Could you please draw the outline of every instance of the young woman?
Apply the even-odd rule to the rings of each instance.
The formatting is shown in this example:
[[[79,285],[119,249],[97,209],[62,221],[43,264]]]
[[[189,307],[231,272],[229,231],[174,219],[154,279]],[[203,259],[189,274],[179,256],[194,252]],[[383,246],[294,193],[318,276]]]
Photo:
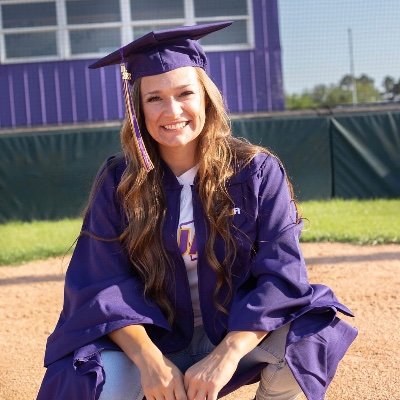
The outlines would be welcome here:
[[[55,330],[48,340],[45,359],[48,368],[37,399],[95,399],[200,400],[214,400],[245,384],[261,381],[256,396],[258,400],[322,399],[340,361],[356,334],[356,330],[336,317],[337,310],[351,316],[347,308],[339,303],[330,289],[321,285],[310,285],[299,244],[301,224],[291,188],[280,161],[267,150],[232,137],[221,94],[205,72],[207,58],[196,40],[231,23],[217,23],[150,33],[94,64],[98,67],[121,62],[128,117],[121,134],[124,155],[110,157],[98,174],[85,216],[81,233],[66,276],[64,306]]]

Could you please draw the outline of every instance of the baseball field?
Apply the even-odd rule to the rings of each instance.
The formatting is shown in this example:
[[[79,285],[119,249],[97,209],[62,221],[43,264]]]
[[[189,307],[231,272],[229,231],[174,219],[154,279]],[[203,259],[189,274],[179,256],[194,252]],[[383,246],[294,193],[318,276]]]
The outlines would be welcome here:
[[[340,300],[352,309],[357,317],[345,319],[359,329],[359,335],[340,365],[337,374],[328,391],[327,400],[400,400],[400,379],[397,371],[400,360],[400,273],[400,201],[394,201],[305,203],[301,208],[306,220],[302,246],[311,282],[326,284],[333,288]],[[46,339],[55,325],[62,303],[64,274],[70,257],[69,253],[64,256],[79,230],[80,220],[53,223],[15,224],[0,225],[0,328],[0,399],[9,400],[35,399],[44,371],[42,363]],[[254,397],[256,386],[252,385],[227,396],[227,400],[248,400]]]

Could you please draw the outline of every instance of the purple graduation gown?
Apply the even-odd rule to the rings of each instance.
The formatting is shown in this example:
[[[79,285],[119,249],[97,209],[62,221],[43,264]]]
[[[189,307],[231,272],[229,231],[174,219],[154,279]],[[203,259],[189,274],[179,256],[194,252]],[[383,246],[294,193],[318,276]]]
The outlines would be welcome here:
[[[339,302],[327,286],[309,284],[305,265],[299,244],[301,224],[296,224],[295,210],[289,191],[284,170],[279,161],[271,155],[259,154],[229,181],[228,188],[234,204],[233,233],[237,242],[237,255],[233,267],[234,297],[228,306],[229,316],[216,309],[212,298],[217,276],[207,262],[204,251],[208,228],[199,196],[194,185],[193,190],[193,208],[198,249],[198,273],[200,302],[205,330],[212,343],[218,344],[229,331],[274,330],[286,324],[291,323],[286,345],[286,359],[296,379],[309,400],[322,400],[335,372],[338,364],[357,334],[357,330],[337,317],[337,310],[349,316],[352,312]],[[175,324],[171,327],[156,304],[143,296],[143,284],[135,273],[124,249],[118,241],[101,241],[86,235],[80,235],[66,275],[63,308],[54,332],[48,338],[44,363],[47,368],[37,400],[98,399],[105,379],[100,352],[105,349],[120,350],[107,336],[108,332],[133,324],[143,324],[154,343],[165,353],[181,350],[189,344],[193,333],[193,313],[186,270],[177,243],[181,187],[170,169],[164,164],[163,187],[165,192],[167,212],[163,232],[164,246],[175,268],[175,283],[167,292],[176,308]],[[125,160],[121,155],[107,159],[96,180],[97,189],[93,202],[84,219],[83,229],[105,238],[115,238],[122,232],[126,220],[116,195],[116,188],[125,168]],[[243,385],[259,380],[261,369],[266,366],[261,363],[258,367],[232,379],[219,394],[224,395]],[[221,260],[225,257],[222,238],[217,238],[215,246],[216,256]],[[227,288],[222,287],[220,300],[224,298]]]

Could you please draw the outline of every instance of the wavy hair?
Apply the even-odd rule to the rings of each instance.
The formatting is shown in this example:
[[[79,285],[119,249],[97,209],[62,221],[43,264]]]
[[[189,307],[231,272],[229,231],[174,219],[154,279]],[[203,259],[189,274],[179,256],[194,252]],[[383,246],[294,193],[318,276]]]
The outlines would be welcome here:
[[[231,269],[236,253],[235,241],[232,235],[231,226],[233,202],[227,191],[227,182],[239,170],[249,163],[258,152],[269,152],[264,148],[252,145],[243,140],[237,139],[232,136],[230,124],[220,91],[202,69],[196,68],[199,81],[204,90],[206,113],[205,126],[200,134],[197,152],[199,163],[197,188],[208,224],[208,234],[205,250],[206,259],[216,273],[217,283],[214,292],[214,301],[218,309],[227,314],[226,307],[232,297]],[[117,189],[118,194],[126,214],[128,223],[120,239],[124,243],[134,268],[143,281],[145,296],[155,301],[172,324],[174,317],[174,308],[167,294],[169,285],[173,285],[173,268],[163,245],[162,231],[166,213],[165,196],[161,184],[163,175],[157,144],[147,131],[141,106],[140,91],[141,80],[137,79],[134,84],[132,94],[137,116],[143,139],[155,168],[147,173],[140,165],[140,159],[129,123],[125,121],[121,131],[121,143],[127,162],[127,166]],[[220,262],[217,258],[213,248],[218,235],[222,237],[225,244],[225,258]],[[227,298],[219,299],[220,288],[225,284],[228,288]]]

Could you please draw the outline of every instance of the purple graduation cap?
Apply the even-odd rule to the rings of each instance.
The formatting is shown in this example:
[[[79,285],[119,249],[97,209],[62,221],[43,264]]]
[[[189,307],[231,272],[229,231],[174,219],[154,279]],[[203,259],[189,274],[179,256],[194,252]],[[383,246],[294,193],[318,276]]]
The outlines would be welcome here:
[[[197,40],[211,33],[231,25],[232,21],[219,22],[192,26],[184,26],[166,30],[154,31],[143,36],[102,58],[88,67],[94,69],[115,64],[121,64],[121,73],[126,109],[134,136],[136,146],[141,157],[141,162],[146,171],[150,171],[154,167],[146,149],[140,132],[131,95],[131,90],[133,82],[140,77],[155,75],[163,73],[182,67],[188,66],[199,67],[206,70],[207,66],[207,59],[204,51]]]

